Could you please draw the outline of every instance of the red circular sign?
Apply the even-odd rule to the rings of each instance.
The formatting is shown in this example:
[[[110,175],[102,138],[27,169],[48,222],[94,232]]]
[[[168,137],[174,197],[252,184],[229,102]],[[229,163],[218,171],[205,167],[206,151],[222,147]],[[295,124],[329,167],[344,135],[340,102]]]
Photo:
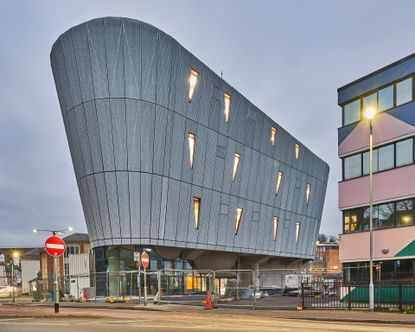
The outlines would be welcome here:
[[[149,256],[146,251],[143,251],[142,255],[141,256],[141,261],[142,265],[144,268],[148,268],[149,264]]]
[[[58,257],[62,255],[65,251],[65,243],[60,237],[56,236],[51,236],[45,241],[45,245],[44,246],[47,253],[52,256]]]

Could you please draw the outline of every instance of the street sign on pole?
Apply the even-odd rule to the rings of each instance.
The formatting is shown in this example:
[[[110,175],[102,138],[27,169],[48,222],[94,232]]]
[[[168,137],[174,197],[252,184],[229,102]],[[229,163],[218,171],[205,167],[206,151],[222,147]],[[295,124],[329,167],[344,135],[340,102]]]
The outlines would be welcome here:
[[[60,237],[53,235],[55,236],[50,236],[45,242],[45,251],[50,255],[54,257],[58,257],[62,255],[65,251],[65,243]]]
[[[142,255],[141,256],[141,263],[144,269],[144,276],[143,274],[144,280],[144,304],[146,307],[147,303],[147,287],[146,270],[149,265],[149,256],[146,251],[143,251]]]
[[[49,255],[53,256],[54,276],[54,292],[55,302],[54,306],[55,310],[55,313],[59,313],[59,292],[58,269],[58,265],[59,267],[58,259],[65,251],[65,242],[59,237],[54,235],[50,237],[45,241],[45,250]]]
[[[134,252],[134,261],[136,262],[140,262],[140,255],[141,257],[140,252]]]
[[[141,256],[141,261],[142,265],[144,268],[148,268],[149,266],[149,256],[146,251],[143,251],[142,255]]]

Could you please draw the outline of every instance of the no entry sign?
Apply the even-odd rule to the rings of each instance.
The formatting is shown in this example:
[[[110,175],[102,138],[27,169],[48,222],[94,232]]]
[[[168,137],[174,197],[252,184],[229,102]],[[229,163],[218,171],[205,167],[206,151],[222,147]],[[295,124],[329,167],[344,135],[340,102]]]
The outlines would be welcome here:
[[[50,236],[46,241],[44,246],[47,253],[52,256],[57,257],[61,256],[64,253],[65,249],[65,243],[60,237],[56,236]]]
[[[141,256],[141,261],[142,265],[144,268],[148,268],[149,264],[149,256],[146,251],[143,251],[142,255]]]

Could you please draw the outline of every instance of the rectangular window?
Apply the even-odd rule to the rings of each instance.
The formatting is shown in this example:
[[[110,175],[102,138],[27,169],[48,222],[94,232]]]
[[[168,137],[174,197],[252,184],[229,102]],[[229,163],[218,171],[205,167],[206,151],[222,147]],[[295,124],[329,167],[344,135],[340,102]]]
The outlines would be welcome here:
[[[191,71],[189,79],[189,90],[188,99],[189,103],[191,102],[197,85],[199,73],[193,69],[191,69]]]
[[[363,217],[362,230],[364,231],[368,231],[370,228],[370,211],[369,207],[365,207],[367,208],[363,208]],[[373,225],[373,229],[377,229],[378,227],[378,206],[373,206],[372,209]]]
[[[361,154],[357,154],[349,157],[344,158],[344,178],[345,180],[361,176],[362,169],[361,160]]]
[[[271,142],[272,146],[275,146],[276,140],[277,129],[275,127],[271,127]]]
[[[283,176],[283,172],[278,172],[277,176],[276,187],[276,194],[278,194],[282,179]]]
[[[308,207],[309,204],[311,189],[311,184],[307,183],[306,190],[306,203]]]
[[[389,228],[394,227],[394,223],[395,207],[394,203],[386,203],[388,204],[383,204],[378,206],[378,227],[379,229],[384,228]]]
[[[377,93],[373,93],[373,94],[367,96],[363,98],[363,111],[369,108],[372,108],[377,109]]]
[[[362,227],[362,223],[361,210],[359,209],[352,209],[354,210],[350,210],[344,211],[343,217],[344,215],[344,233],[349,233],[359,231],[361,231]]]
[[[296,243],[298,243],[300,232],[300,222],[296,222],[295,237]]]
[[[237,208],[236,211],[235,229],[235,235],[239,234],[238,233],[241,221],[243,210],[242,208]]]
[[[382,112],[391,108],[394,106],[394,90],[393,85],[391,85],[378,91],[378,112]]]
[[[225,108],[224,109],[225,121],[228,122],[230,117],[230,110],[231,96],[229,94],[225,93],[224,94],[224,104]]]
[[[236,153],[234,157],[233,171],[232,174],[232,180],[233,182],[237,173],[238,168],[240,160],[240,155]]]
[[[195,197],[193,198],[194,212],[194,221],[195,229],[197,230],[199,229],[199,225],[200,207],[200,199],[199,197]]]
[[[193,168],[194,155],[195,149],[195,135],[192,133],[188,133],[188,137],[189,151],[189,162],[190,168]]]
[[[363,153],[363,175],[367,175],[369,174],[370,166],[370,155],[369,151]],[[373,170],[372,168],[373,173],[379,172],[378,171],[378,151],[379,150],[375,149],[373,151],[373,166],[372,164]]]
[[[413,163],[413,140],[412,138],[396,143],[396,167],[407,165]]]
[[[413,225],[414,220],[413,201],[414,200],[404,200],[396,203],[396,227]]]
[[[299,159],[300,150],[300,146],[297,142],[297,144],[295,144],[295,153],[296,159]]]
[[[345,105],[344,104],[343,111],[343,126],[359,121],[361,116],[360,111],[360,100],[357,100],[352,102]]]
[[[378,159],[379,171],[390,169],[394,167],[394,145],[392,144],[393,145],[389,145],[379,148],[378,151]]]
[[[397,83],[396,86],[396,106],[412,101],[412,77]]]
[[[273,218],[274,223],[273,227],[274,241],[277,239],[278,227],[278,217],[276,216],[274,216],[274,220]]]

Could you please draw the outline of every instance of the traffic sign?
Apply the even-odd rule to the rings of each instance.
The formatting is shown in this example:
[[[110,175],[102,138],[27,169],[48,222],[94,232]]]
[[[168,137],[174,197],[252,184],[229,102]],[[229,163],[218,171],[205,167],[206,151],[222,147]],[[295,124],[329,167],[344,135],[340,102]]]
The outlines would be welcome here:
[[[46,241],[44,246],[47,253],[52,256],[57,257],[61,256],[65,251],[65,243],[60,237],[56,236],[50,236]]]
[[[144,268],[148,268],[149,264],[149,256],[146,251],[143,251],[142,255],[141,256],[141,261],[142,265]]]
[[[134,261],[136,262],[140,262],[140,252],[134,252]]]

